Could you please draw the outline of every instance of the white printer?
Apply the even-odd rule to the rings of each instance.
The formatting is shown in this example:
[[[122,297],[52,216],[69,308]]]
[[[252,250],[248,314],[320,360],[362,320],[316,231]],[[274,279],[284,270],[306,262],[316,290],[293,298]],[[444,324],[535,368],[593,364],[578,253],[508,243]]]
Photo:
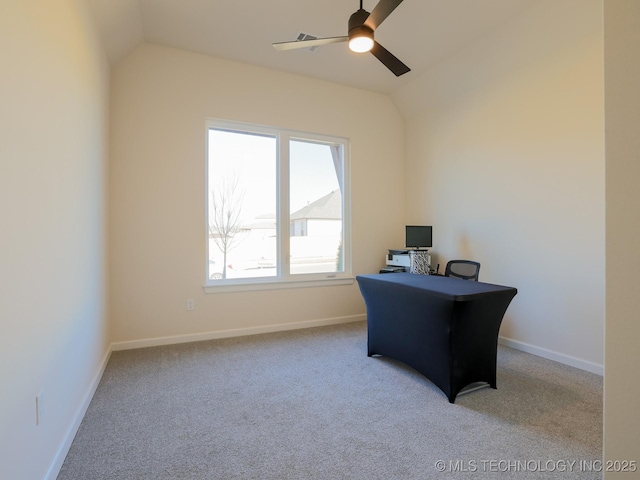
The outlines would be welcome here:
[[[408,271],[410,267],[411,263],[410,259],[409,250],[397,250],[389,249],[385,262],[387,266],[405,267]]]
[[[427,275],[438,273],[431,269],[431,257],[428,250],[417,250],[413,249],[407,250],[390,250],[385,259],[386,268],[381,269],[380,273],[408,272]]]

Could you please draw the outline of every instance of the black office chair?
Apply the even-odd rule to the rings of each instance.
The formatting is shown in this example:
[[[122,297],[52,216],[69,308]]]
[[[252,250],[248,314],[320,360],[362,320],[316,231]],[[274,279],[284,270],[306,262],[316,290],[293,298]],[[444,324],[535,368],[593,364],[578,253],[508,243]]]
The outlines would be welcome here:
[[[468,260],[452,260],[447,263],[444,276],[449,277],[454,277],[474,281],[478,281],[480,263]]]

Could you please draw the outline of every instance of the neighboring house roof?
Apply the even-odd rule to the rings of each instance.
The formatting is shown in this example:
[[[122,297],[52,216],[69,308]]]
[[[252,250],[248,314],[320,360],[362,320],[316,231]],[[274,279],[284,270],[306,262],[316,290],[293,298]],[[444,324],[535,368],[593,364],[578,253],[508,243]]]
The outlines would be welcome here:
[[[326,195],[290,215],[290,220],[313,219],[319,219],[340,220],[342,217],[342,202],[340,189],[337,189]]]
[[[242,229],[249,230],[276,230],[276,213],[267,213],[265,214],[261,214],[254,217],[252,222],[246,223],[242,225]]]
[[[276,229],[276,225],[275,221],[263,221],[261,222],[256,222],[244,225],[243,226],[244,229],[254,230],[259,229],[273,230]]]

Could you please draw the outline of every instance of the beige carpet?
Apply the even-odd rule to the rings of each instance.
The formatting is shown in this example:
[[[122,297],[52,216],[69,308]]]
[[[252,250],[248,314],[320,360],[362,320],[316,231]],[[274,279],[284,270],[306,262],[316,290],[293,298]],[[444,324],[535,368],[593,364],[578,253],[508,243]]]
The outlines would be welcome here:
[[[114,352],[59,475],[59,480],[123,479],[387,479],[601,479],[598,462],[602,453],[602,377],[501,346],[498,353],[498,390],[485,388],[459,396],[451,405],[441,391],[421,375],[398,362],[382,357],[366,357],[366,323],[353,324],[127,351]]]

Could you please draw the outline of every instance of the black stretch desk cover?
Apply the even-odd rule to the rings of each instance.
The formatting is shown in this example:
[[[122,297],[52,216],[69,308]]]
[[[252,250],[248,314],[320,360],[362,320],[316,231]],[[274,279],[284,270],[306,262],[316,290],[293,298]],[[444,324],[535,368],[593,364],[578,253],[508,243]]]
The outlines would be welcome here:
[[[496,368],[498,333],[506,309],[517,292],[515,288],[440,276],[422,275],[407,273],[360,275],[356,277],[366,305],[368,329],[368,356],[380,354],[403,362],[427,377],[445,393],[452,404],[463,387],[475,382],[488,382],[492,388],[496,388]]]

